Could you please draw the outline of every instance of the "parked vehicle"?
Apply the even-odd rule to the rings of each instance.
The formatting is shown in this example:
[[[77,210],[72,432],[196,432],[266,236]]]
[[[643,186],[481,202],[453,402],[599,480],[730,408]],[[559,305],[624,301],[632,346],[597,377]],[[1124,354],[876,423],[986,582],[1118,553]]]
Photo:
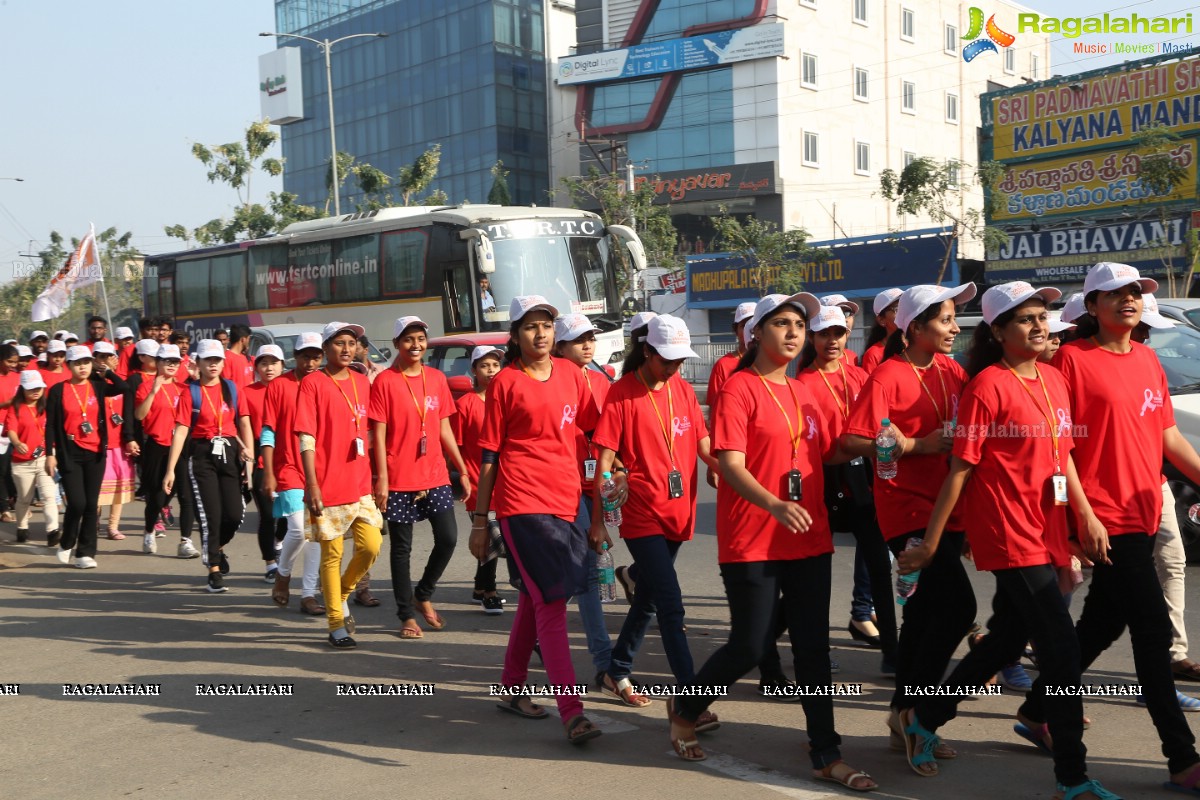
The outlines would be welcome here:
[[[1200,329],[1200,299],[1182,298],[1158,298],[1160,314],[1174,321]]]

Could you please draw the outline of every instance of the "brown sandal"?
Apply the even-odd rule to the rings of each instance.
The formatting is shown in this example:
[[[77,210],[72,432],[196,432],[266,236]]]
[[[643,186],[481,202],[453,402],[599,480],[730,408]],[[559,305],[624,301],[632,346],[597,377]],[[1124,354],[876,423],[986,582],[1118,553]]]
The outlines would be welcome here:
[[[1200,664],[1186,657],[1178,661],[1173,662],[1171,666],[1175,678],[1190,681],[1200,681]]]
[[[274,581],[274,585],[271,592],[271,597],[274,603],[281,607],[286,607],[290,599],[290,576],[286,577],[277,572]]]
[[[357,605],[367,607],[376,607],[380,605],[380,601],[371,594],[369,587],[363,587],[356,590],[352,595],[352,601]]]
[[[688,722],[675,714],[673,698],[667,698],[666,707],[669,724],[692,728],[692,734],[690,738],[682,737],[676,737],[671,733],[671,745],[676,755],[683,760],[691,762],[704,761],[707,757],[697,739],[694,724]]]
[[[301,612],[311,616],[322,616],[326,614],[326,608],[314,597],[306,597],[301,599],[300,608]]]
[[[871,791],[878,788],[878,784],[866,773],[855,769],[839,759],[819,770],[813,769],[813,775],[814,779],[838,784],[851,790],[863,792]],[[869,786],[855,785],[855,781],[859,781],[864,779],[869,782]],[[839,777],[835,769],[840,766],[844,768]]]

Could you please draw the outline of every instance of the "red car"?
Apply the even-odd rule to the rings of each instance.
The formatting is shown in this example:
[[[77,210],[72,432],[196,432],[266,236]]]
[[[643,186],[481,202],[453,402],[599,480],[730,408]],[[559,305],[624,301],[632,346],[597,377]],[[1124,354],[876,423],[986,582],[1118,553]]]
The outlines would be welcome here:
[[[497,347],[504,350],[510,338],[508,332],[481,332],[437,337],[428,340],[426,362],[429,366],[439,369],[447,376],[450,388],[455,399],[473,389],[470,367],[470,357],[475,347],[485,345]],[[593,368],[603,371],[613,381],[616,371],[610,366],[601,367],[593,363]]]

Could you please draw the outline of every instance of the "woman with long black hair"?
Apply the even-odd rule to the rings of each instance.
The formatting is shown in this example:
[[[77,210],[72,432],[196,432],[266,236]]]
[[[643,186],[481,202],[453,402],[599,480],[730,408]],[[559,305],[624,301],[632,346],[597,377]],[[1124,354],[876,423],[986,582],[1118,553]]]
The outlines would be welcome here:
[[[869,375],[882,361],[887,338],[897,329],[895,320],[899,299],[903,292],[897,288],[889,288],[876,295],[873,305],[875,321],[868,335],[865,350],[860,365]]]

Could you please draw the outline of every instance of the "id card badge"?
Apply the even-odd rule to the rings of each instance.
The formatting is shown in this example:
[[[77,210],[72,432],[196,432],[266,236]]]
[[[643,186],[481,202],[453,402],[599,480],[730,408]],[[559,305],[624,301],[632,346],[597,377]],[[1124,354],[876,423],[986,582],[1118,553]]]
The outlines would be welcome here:
[[[85,419],[82,422],[80,426],[80,433],[85,436],[92,434],[94,432],[94,428],[89,421]]]
[[[683,477],[681,472],[677,469],[669,472],[667,477],[668,479],[668,488],[669,498],[672,499],[683,497],[684,493]]]
[[[426,455],[427,451],[427,435],[423,432],[420,438],[418,448],[418,457],[422,457]],[[364,455],[361,451],[358,455]]]
[[[1052,483],[1055,505],[1060,506],[1068,505],[1067,479],[1065,475],[1055,473],[1052,477]]]
[[[44,446],[39,446],[34,449],[31,454],[31,458],[35,459],[39,458],[44,455],[45,451]]]
[[[355,449],[357,457],[365,457],[365,441],[360,437],[355,438]]]
[[[110,418],[111,422],[116,426],[121,426],[123,423],[123,417],[119,414],[114,412]]]
[[[597,460],[593,458],[583,460],[584,474],[585,480],[594,480],[597,470]]]
[[[226,449],[227,443],[224,438],[219,437],[211,440],[212,450],[212,456],[222,461],[226,461]]]
[[[800,470],[794,469],[787,472],[787,482],[788,500],[794,502],[801,502],[803,497],[802,478]]]

